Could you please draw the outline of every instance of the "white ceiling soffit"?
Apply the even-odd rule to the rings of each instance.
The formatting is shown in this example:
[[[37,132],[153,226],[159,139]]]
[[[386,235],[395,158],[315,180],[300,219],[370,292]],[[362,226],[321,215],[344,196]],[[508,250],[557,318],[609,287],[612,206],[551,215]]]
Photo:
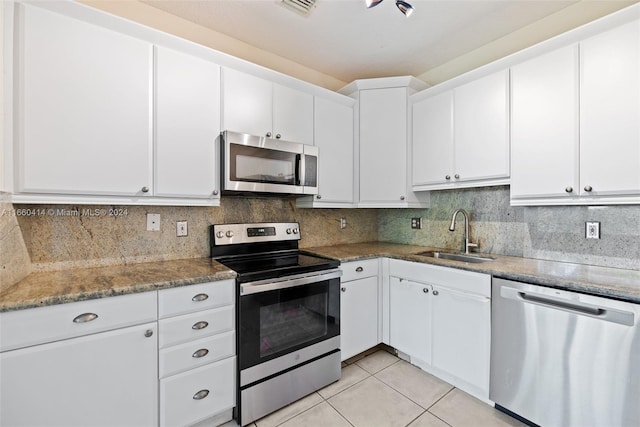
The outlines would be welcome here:
[[[504,0],[496,1],[474,0],[409,0],[416,10],[408,19],[396,8],[394,0],[386,0],[374,8],[366,9],[364,0],[316,0],[312,12],[306,16],[292,12],[278,0],[142,0],[147,4],[339,79],[347,83],[356,79],[406,75],[418,76],[535,22],[577,3],[588,5],[595,1],[539,0]]]

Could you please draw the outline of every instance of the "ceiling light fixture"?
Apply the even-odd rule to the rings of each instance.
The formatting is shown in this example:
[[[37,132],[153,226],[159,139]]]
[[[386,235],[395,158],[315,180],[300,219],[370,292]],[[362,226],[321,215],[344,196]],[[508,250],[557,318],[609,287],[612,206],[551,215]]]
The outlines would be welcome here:
[[[413,13],[414,9],[412,5],[407,2],[403,0],[396,0],[396,5],[399,10],[407,17],[409,17]],[[365,0],[366,8],[372,8],[380,4],[384,0]]]

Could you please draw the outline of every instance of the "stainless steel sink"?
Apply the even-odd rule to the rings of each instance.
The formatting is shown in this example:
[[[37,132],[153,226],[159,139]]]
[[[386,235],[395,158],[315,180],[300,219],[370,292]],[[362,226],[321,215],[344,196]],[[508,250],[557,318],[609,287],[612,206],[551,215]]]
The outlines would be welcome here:
[[[422,256],[451,260],[473,263],[482,263],[492,261],[496,258],[488,257],[484,257],[476,255],[468,254],[455,253],[451,253],[436,251],[427,251],[416,254]]]

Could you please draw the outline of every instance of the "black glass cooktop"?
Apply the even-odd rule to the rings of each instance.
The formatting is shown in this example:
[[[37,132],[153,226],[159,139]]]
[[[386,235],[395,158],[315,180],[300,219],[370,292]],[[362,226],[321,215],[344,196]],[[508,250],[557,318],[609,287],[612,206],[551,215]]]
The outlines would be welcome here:
[[[301,253],[297,251],[293,251],[289,253],[265,254],[256,254],[244,256],[228,257],[217,258],[216,260],[234,271],[238,274],[238,283],[244,283],[253,281],[286,276],[335,268],[339,266],[339,261]]]

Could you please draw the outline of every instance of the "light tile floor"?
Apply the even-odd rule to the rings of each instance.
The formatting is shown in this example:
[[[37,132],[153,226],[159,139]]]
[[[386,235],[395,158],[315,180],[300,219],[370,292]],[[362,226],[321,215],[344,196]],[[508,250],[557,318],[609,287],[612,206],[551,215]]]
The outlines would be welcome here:
[[[525,426],[523,424],[386,351],[381,349],[375,349],[344,362],[340,380],[253,423],[251,427],[445,427]],[[236,426],[235,422],[229,422],[224,427]]]

